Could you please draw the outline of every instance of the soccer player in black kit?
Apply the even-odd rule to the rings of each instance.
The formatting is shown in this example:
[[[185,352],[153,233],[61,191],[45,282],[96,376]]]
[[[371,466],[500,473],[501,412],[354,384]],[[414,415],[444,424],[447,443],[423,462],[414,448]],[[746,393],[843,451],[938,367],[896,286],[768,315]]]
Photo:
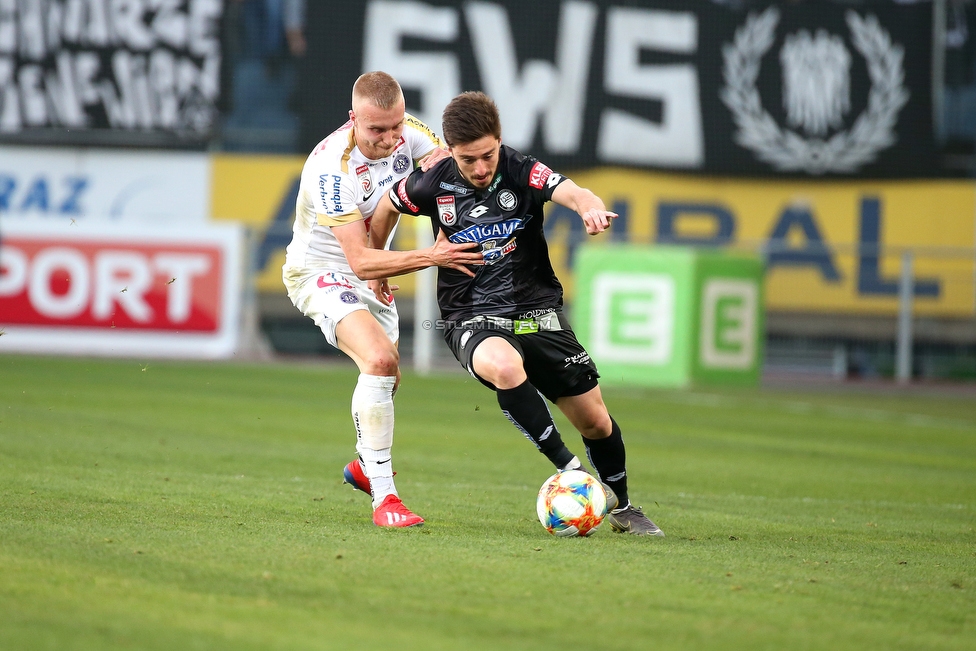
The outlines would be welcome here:
[[[452,155],[424,173],[418,171],[398,183],[379,204],[371,222],[370,245],[381,249],[400,214],[430,215],[435,235],[442,229],[453,243],[478,242],[486,263],[471,277],[455,269],[439,268],[437,296],[448,345],[467,372],[494,391],[503,414],[561,471],[582,467],[579,459],[564,445],[543,395],[557,406],[581,434],[588,458],[608,491],[610,510],[607,519],[614,531],[649,536],[665,536],[661,530],[629,501],[624,443],[620,429],[603,403],[596,366],[575,336],[563,312],[563,291],[550,263],[543,227],[543,204],[550,200],[576,211],[583,219],[588,235],[605,231],[617,214],[607,211],[602,199],[529,156],[501,144],[501,125],[496,104],[482,92],[466,92],[454,98],[443,111],[442,131]],[[389,293],[387,281],[374,281],[373,287],[378,297]]]

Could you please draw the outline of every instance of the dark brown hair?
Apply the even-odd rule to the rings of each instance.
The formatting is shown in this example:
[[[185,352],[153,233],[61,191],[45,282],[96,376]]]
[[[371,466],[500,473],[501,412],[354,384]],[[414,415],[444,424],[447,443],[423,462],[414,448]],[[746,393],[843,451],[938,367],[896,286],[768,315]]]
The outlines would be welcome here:
[[[442,120],[442,130],[445,140],[449,146],[471,143],[485,136],[491,135],[500,139],[501,133],[501,124],[498,109],[493,100],[481,91],[469,91],[461,94],[452,99],[443,111]]]

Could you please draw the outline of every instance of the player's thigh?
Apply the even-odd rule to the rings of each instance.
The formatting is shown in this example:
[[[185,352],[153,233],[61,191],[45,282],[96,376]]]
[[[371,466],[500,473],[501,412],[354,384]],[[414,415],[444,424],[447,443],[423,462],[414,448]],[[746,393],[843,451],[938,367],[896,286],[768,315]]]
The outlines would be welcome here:
[[[342,349],[336,336],[338,325],[350,315],[357,314],[353,321],[358,321],[365,316],[371,316],[373,323],[365,326],[368,330],[366,337],[375,347],[387,351],[396,343],[399,337],[398,316],[394,305],[387,306],[380,302],[369,289],[365,281],[333,271],[324,271],[297,284],[286,282],[292,302],[320,328],[330,345]],[[354,330],[343,336],[346,347],[359,340]],[[369,355],[360,347],[353,351],[361,359],[366,359]],[[383,342],[375,332],[377,326],[384,333],[387,341]]]
[[[457,327],[445,333],[445,340],[449,348],[460,363],[473,377],[489,388],[493,389],[510,387],[498,387],[494,381],[500,381],[499,374],[493,371],[486,361],[496,360],[493,365],[498,363],[496,356],[487,354],[493,350],[501,355],[501,359],[505,359],[510,367],[522,368],[522,352],[511,332],[478,325],[470,327]],[[490,340],[489,347],[482,350],[476,367],[474,356],[481,348],[483,343]]]
[[[523,365],[523,360],[521,354],[507,338],[498,335],[485,338],[476,346],[472,354],[472,367],[475,373],[492,384],[499,389],[509,389],[514,388],[524,383],[527,378]]]
[[[367,374],[388,376],[397,374],[399,359],[398,351],[388,334],[368,309],[359,309],[349,313],[337,323],[335,330],[338,347],[353,359],[362,372]]]

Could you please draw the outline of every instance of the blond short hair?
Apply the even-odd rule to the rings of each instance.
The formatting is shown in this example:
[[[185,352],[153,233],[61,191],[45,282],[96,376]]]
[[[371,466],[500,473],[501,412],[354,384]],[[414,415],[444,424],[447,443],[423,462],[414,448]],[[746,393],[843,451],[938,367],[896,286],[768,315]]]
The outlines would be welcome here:
[[[387,73],[380,71],[366,72],[358,78],[353,87],[352,96],[352,103],[353,109],[362,102],[367,102],[381,109],[388,110],[403,102],[403,95],[401,87],[395,79]]]

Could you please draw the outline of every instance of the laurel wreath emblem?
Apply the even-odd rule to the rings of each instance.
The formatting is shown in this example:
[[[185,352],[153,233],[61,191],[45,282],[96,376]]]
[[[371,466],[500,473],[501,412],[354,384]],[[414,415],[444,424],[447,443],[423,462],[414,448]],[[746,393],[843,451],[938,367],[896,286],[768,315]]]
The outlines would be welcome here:
[[[879,151],[893,145],[897,139],[893,130],[900,110],[911,95],[903,86],[904,76],[902,65],[905,48],[895,45],[874,14],[862,18],[852,10],[845,14],[855,48],[864,56],[872,84],[866,108],[857,118],[850,130],[838,132],[827,140],[816,138],[807,139],[790,129],[783,129],[763,107],[756,85],[762,58],[773,44],[780,15],[777,7],[770,7],[760,14],[750,13],[745,24],[736,31],[733,43],[723,45],[723,76],[726,83],[719,96],[731,111],[738,130],[734,137],[736,143],[755,152],[757,157],[781,171],[803,171],[817,175],[827,172],[855,172],[863,165],[875,160]]]

